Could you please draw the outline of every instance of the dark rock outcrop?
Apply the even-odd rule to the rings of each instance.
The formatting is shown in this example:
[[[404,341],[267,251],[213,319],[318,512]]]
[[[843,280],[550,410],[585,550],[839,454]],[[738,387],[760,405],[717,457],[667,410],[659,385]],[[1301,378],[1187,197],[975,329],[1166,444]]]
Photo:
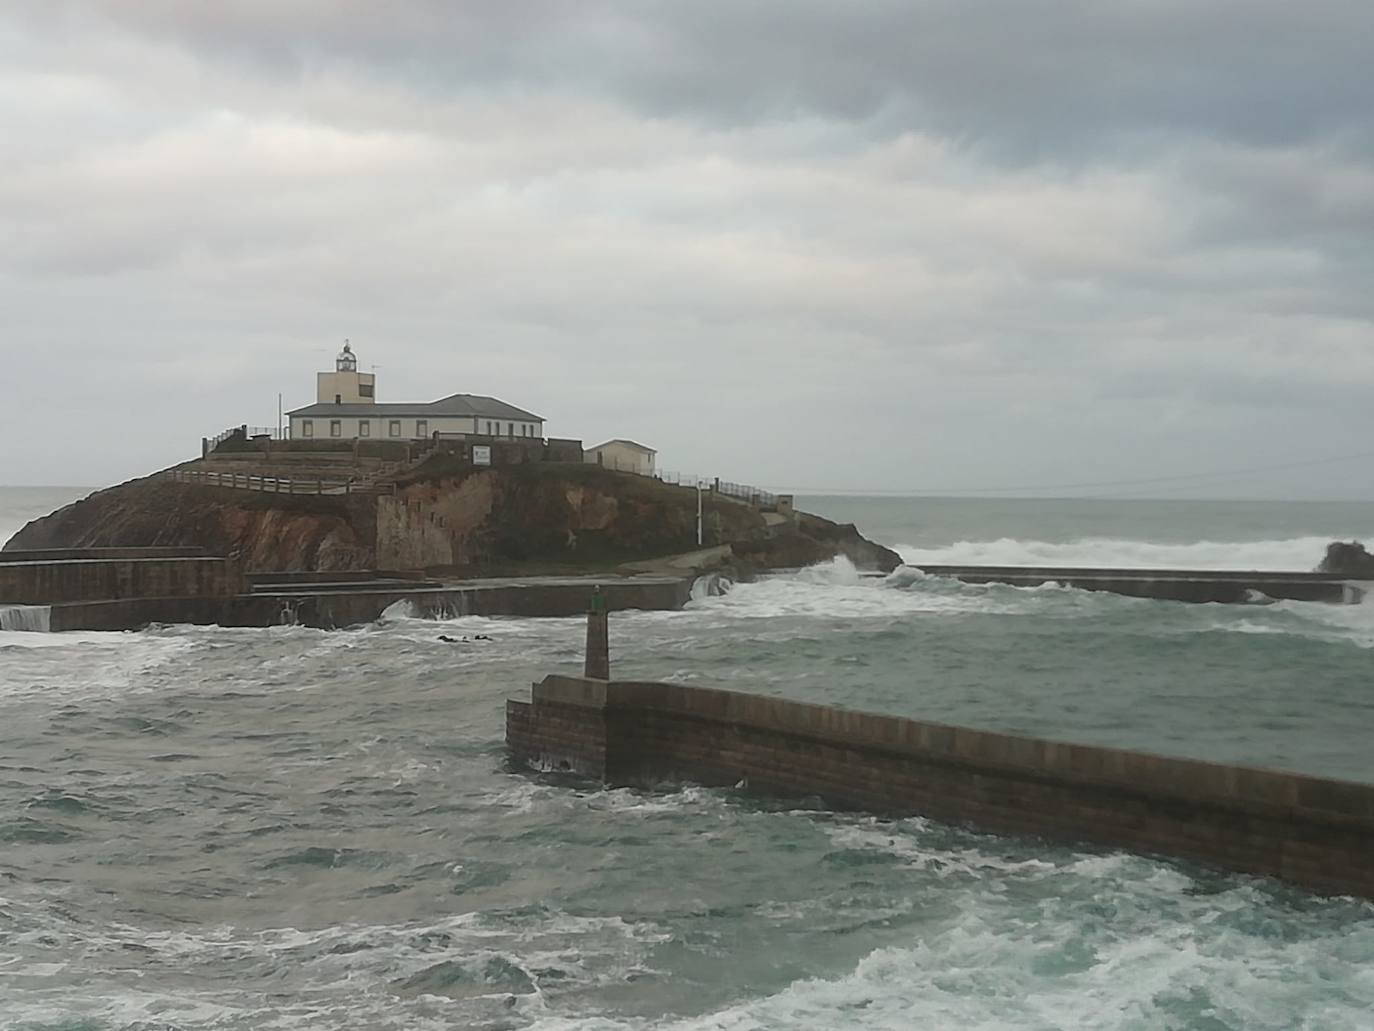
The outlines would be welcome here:
[[[4,549],[194,546],[242,561],[245,568],[255,570],[352,570],[372,568],[374,557],[375,519],[374,499],[364,497],[283,495],[182,483],[154,476],[107,488],[29,523],[4,545]]]
[[[837,524],[810,514],[799,513],[796,525],[784,528],[770,536],[732,543],[733,557],[722,565],[737,578],[747,578],[753,574],[770,570],[802,568],[842,556],[848,559],[860,570],[890,572],[902,564],[900,556],[889,549],[865,539],[852,524]]]
[[[1328,545],[1325,556],[1317,567],[1317,572],[1329,573],[1360,578],[1374,579],[1374,555],[1370,554],[1362,543],[1354,541],[1348,542],[1335,541]]]
[[[590,465],[542,463],[478,470],[441,457],[391,482],[380,496],[282,495],[175,482],[169,477],[151,477],[103,490],[27,525],[4,547],[27,548],[192,545],[240,560],[254,571],[417,569],[464,575],[590,571],[689,551],[696,545],[696,491]],[[901,563],[898,555],[862,537],[855,528],[801,513],[791,522],[728,498],[708,494],[703,500],[705,543],[727,545],[749,570],[800,567],[844,555],[862,569],[889,571]]]

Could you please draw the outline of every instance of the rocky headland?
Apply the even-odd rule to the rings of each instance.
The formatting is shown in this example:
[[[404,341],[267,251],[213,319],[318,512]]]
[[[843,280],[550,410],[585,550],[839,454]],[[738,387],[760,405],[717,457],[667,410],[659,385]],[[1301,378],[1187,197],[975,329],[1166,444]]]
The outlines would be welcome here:
[[[439,456],[375,486],[375,493],[340,495],[290,495],[179,482],[164,472],[102,490],[28,524],[3,546],[7,549],[167,546],[196,546],[240,561],[253,571],[419,570],[454,576],[574,573],[626,569],[691,572],[719,570],[739,578],[767,570],[800,567],[844,555],[860,569],[890,571],[901,563],[896,553],[866,539],[853,527],[803,513],[787,516],[707,492],[703,498],[703,549],[696,546],[697,491],[647,478],[574,463],[535,463],[480,469]]]
[[[1362,543],[1355,541],[1348,542],[1336,541],[1328,545],[1326,553],[1316,571],[1366,579],[1374,579],[1374,555],[1370,554]]]

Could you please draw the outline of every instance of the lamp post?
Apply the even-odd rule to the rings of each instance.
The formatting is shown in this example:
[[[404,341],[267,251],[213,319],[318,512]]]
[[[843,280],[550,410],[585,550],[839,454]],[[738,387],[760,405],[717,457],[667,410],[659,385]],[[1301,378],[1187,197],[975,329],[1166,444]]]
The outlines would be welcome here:
[[[608,630],[608,614],[606,600],[598,584],[594,589],[587,617],[586,647],[584,661],[584,677],[590,679],[610,680]]]
[[[700,479],[698,479],[696,484],[697,498],[697,508],[696,531],[697,545],[699,549],[703,546],[703,493]]]

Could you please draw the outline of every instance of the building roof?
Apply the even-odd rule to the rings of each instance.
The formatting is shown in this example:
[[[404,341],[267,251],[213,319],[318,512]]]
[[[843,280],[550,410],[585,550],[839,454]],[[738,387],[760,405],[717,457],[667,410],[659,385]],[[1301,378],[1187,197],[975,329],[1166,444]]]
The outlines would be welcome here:
[[[657,453],[655,449],[650,448],[627,439],[619,438],[614,438],[587,450],[594,451],[599,450],[614,444],[620,444],[647,454],[653,455]]]
[[[494,398],[480,395],[454,394],[436,401],[425,403],[388,403],[384,404],[320,402],[287,412],[288,416],[319,417],[333,416],[350,417],[366,416],[387,417],[471,417],[539,422],[544,422],[543,418]]]

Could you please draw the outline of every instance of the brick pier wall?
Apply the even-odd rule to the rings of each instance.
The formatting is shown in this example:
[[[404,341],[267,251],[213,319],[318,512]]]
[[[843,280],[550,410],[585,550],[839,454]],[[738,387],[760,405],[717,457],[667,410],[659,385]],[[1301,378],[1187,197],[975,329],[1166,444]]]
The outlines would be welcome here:
[[[515,756],[551,770],[565,769],[620,785],[686,780],[711,785],[746,783],[751,790],[787,796],[819,796],[830,804],[888,814],[919,814],[995,832],[1037,835],[1191,859],[1235,871],[1278,877],[1318,891],[1374,897],[1374,786],[988,732],[752,695],[680,685],[549,677],[534,686],[531,702],[507,702],[507,743]]]

